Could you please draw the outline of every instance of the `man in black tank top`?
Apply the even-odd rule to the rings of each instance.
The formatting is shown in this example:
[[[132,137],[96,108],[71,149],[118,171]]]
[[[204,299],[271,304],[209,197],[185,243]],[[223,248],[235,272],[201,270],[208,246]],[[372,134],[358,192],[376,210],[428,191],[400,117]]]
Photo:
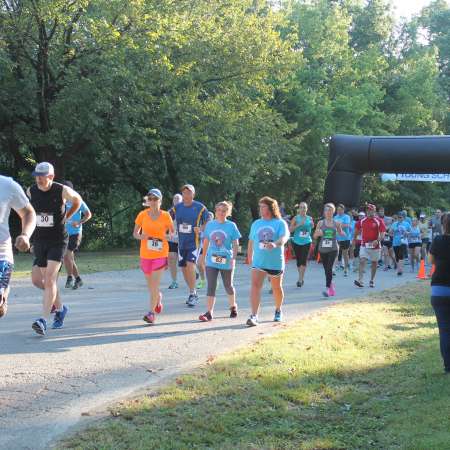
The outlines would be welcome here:
[[[27,192],[31,203],[36,212],[36,227],[33,237],[33,250],[35,258],[32,273],[32,281],[35,286],[44,290],[42,316],[33,322],[32,327],[38,334],[45,335],[47,328],[47,322],[54,304],[56,310],[52,328],[62,328],[68,309],[61,301],[57,286],[57,280],[68,241],[68,237],[65,227],[65,221],[73,215],[80,207],[82,200],[79,194],[67,186],[54,182],[54,168],[49,162],[42,162],[37,165],[33,174],[36,180],[36,184],[30,187]],[[66,201],[70,201],[72,205],[71,209],[65,213],[65,207]]]

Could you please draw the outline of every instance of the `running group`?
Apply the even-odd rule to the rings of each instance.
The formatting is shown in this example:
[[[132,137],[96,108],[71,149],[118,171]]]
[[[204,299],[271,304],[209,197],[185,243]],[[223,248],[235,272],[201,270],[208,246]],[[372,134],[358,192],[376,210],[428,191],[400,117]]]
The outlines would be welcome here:
[[[421,259],[426,260],[428,248],[433,237],[442,233],[439,209],[429,221],[423,212],[416,218],[409,218],[404,210],[391,217],[385,216],[383,209],[367,203],[364,212],[353,209],[347,213],[344,205],[325,204],[322,217],[315,224],[304,201],[300,203],[294,216],[290,218],[272,197],[264,196],[258,202],[260,218],[252,223],[248,239],[247,260],[251,268],[250,306],[251,313],[246,322],[247,326],[257,326],[262,292],[265,280],[269,280],[275,306],[274,322],[283,321],[282,307],[284,299],[283,282],[286,260],[286,247],[290,246],[295,257],[298,270],[297,288],[304,286],[306,269],[309,260],[316,257],[322,262],[325,279],[322,295],[327,298],[337,295],[334,281],[337,270],[343,270],[343,277],[348,277],[353,261],[353,269],[357,274],[354,285],[363,288],[366,265],[370,263],[369,287],[374,287],[377,269],[384,264],[384,270],[395,268],[399,276],[403,274],[405,258],[410,262],[411,270],[415,270]],[[153,325],[164,307],[160,285],[163,272],[169,267],[172,280],[169,289],[178,289],[177,266],[181,269],[188,291],[186,299],[187,306],[193,308],[199,303],[198,289],[206,285],[207,309],[198,319],[205,322],[213,320],[219,274],[228,297],[230,319],[239,316],[234,285],[234,275],[241,234],[236,224],[230,220],[232,205],[227,200],[216,203],[213,215],[201,202],[194,199],[196,193],[194,185],[184,184],[172,200],[172,206],[168,212],[161,209],[163,196],[159,189],[151,187],[143,200],[144,209],[136,216],[133,237],[140,242],[140,266],[147,283],[149,294],[149,311],[142,317],[145,322]],[[41,335],[45,335],[53,313],[52,329],[63,327],[68,308],[62,302],[56,281],[63,263],[67,273],[66,288],[77,289],[83,285],[75,260],[75,253],[81,243],[82,225],[92,217],[92,213],[70,182],[58,183],[54,181],[54,168],[49,162],[38,163],[32,174],[36,183],[25,192],[12,178],[0,176],[0,317],[6,314],[10,280],[13,269],[13,254],[8,222],[10,210],[14,209],[21,219],[22,230],[15,242],[16,249],[25,252],[32,249],[34,257],[32,272],[32,284],[43,291],[41,316],[32,322],[32,330]]]

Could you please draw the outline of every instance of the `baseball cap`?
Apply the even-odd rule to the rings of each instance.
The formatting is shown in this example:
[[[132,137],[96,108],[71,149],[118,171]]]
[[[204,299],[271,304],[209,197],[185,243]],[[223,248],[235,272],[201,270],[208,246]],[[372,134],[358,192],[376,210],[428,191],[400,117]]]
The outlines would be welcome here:
[[[398,216],[405,217],[406,217],[406,212],[404,211],[399,211],[398,214]]]
[[[367,215],[362,211],[358,213],[358,217],[359,216],[363,217]]]
[[[186,184],[181,187],[181,192],[182,192],[186,189],[190,190],[194,195],[195,193],[195,189],[193,185],[191,184]]]
[[[375,211],[376,211],[376,206],[372,204],[367,204],[366,208],[368,209],[366,210]]]
[[[426,218],[426,214],[422,213],[421,213],[419,217],[422,218]]]
[[[43,176],[54,175],[54,168],[52,164],[48,162],[42,162],[37,164],[32,174],[33,177],[39,176]]]
[[[147,196],[152,195],[155,197],[159,198],[157,199],[162,199],[162,194],[160,190],[156,188],[152,188],[148,191]]]

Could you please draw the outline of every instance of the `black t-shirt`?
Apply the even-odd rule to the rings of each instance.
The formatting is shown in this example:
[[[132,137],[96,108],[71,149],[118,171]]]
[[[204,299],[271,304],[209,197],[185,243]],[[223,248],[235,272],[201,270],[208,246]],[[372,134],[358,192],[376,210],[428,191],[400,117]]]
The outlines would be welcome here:
[[[450,235],[439,235],[434,238],[431,245],[430,252],[434,257],[435,263],[435,271],[432,277],[431,285],[450,286]]]

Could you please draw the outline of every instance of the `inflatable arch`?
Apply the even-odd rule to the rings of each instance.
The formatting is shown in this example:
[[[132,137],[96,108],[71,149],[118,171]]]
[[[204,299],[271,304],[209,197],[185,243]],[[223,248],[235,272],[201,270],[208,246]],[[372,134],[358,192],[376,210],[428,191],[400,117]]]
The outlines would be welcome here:
[[[328,173],[325,181],[324,202],[342,203],[349,207],[359,205],[362,180],[364,174],[370,172],[403,173],[450,173],[450,136],[411,136],[407,137],[334,135],[330,140],[329,151]]]

